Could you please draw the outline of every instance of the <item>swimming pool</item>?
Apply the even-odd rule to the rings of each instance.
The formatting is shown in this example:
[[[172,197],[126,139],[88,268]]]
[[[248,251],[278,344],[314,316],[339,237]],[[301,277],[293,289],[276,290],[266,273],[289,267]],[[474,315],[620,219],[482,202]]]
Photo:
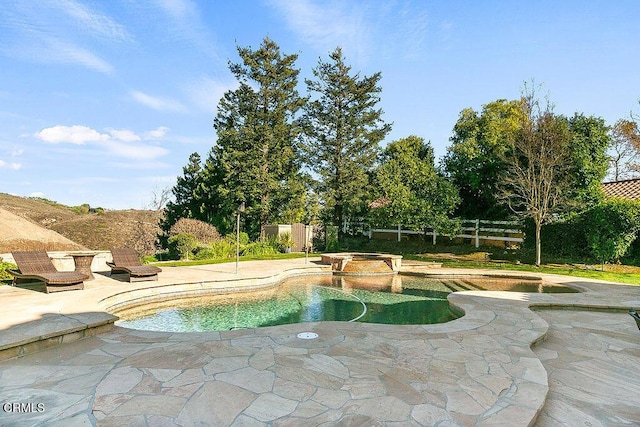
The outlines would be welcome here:
[[[423,276],[401,275],[339,277],[327,275],[297,277],[285,280],[279,285],[266,290],[192,298],[153,304],[123,310],[116,313],[121,319],[116,325],[134,329],[177,332],[191,332],[214,331],[261,327],[304,322],[327,321],[339,321],[393,324],[431,324],[449,322],[462,314],[448,305],[447,296],[451,292],[465,290],[512,290],[524,292],[576,292],[571,288],[555,285],[544,285],[540,280],[477,277],[473,278],[432,278]]]

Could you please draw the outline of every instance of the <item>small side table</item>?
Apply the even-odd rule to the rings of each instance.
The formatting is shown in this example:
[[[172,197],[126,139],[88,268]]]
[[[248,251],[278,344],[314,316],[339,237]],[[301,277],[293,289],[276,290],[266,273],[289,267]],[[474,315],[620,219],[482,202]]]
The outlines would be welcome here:
[[[95,278],[91,271],[91,267],[93,259],[96,253],[92,252],[71,252],[67,254],[72,256],[74,260],[75,267],[75,271],[83,273],[89,276],[88,280],[94,280]]]

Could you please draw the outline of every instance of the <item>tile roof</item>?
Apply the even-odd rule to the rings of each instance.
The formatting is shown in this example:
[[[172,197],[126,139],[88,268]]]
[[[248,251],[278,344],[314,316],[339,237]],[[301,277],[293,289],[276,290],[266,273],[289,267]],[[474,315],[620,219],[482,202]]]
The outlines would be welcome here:
[[[604,192],[607,197],[619,197],[629,199],[640,199],[640,177],[635,179],[631,179],[611,182],[607,182],[602,184],[602,188]]]

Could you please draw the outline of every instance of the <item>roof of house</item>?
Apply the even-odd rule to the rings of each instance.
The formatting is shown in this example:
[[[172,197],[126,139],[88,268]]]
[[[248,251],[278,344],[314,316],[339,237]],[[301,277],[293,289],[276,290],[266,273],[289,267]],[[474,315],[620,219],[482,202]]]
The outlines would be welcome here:
[[[634,178],[636,179],[631,179],[609,182],[603,183],[602,188],[604,192],[607,197],[619,197],[629,199],[640,199],[640,178]]]
[[[384,207],[388,204],[390,203],[390,199],[386,197],[381,197],[369,203],[369,207],[372,209]]]

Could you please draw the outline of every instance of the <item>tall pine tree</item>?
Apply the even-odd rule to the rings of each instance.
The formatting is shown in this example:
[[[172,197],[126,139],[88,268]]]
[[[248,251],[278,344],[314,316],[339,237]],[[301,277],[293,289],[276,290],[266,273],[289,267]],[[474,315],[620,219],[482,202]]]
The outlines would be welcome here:
[[[200,155],[196,152],[190,155],[188,164],[183,169],[183,176],[177,177],[176,185],[172,188],[173,200],[169,201],[164,210],[163,218],[160,223],[160,227],[164,234],[161,238],[164,246],[170,229],[180,218],[189,218],[202,219],[204,208],[202,197],[202,172]]]
[[[228,91],[220,101],[214,124],[218,139],[207,160],[207,180],[205,184],[218,202],[216,217],[232,217],[241,202],[246,202],[246,211],[243,215],[244,227],[253,238],[259,234],[261,226],[284,217],[297,200],[303,200],[305,190],[300,184],[300,154],[296,142],[300,130],[295,120],[296,113],[305,104],[305,99],[300,97],[296,89],[299,71],[294,65],[298,55],[283,55],[278,45],[266,37],[258,49],[237,48],[242,63],[230,63],[230,69],[240,83],[236,90]]]
[[[329,62],[319,62],[313,73],[315,80],[305,80],[309,91],[318,97],[306,105],[303,119],[305,134],[305,147],[310,168],[319,175],[316,187],[324,205],[324,219],[336,225],[342,225],[344,220],[358,216],[366,209],[369,180],[369,173],[374,166],[379,149],[379,144],[391,130],[391,126],[382,120],[383,111],[376,108],[381,90],[378,84],[381,77],[380,73],[360,78],[359,74],[351,75],[351,67],[346,65],[342,50],[338,47],[329,56]]]

